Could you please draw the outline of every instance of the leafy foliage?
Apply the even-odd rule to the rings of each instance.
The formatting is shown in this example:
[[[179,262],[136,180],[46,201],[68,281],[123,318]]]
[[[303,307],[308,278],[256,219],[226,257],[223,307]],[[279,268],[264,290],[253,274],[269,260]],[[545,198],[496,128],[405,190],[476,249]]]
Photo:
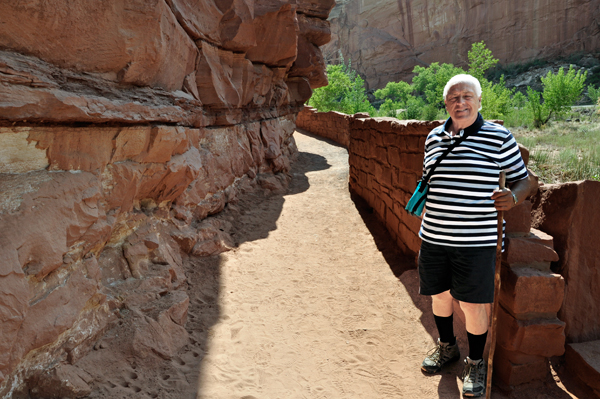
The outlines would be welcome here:
[[[401,115],[403,119],[421,119],[421,115],[422,115],[425,104],[424,100],[422,98],[411,96],[407,101],[405,111]]]
[[[487,71],[498,63],[498,59],[493,58],[492,51],[486,48],[484,41],[477,43],[473,43],[471,49],[468,53],[469,67],[469,74],[477,78],[480,82],[485,79],[485,75]]]
[[[451,64],[441,64],[434,62],[428,67],[415,66],[413,70],[415,74],[412,81],[415,92],[423,94],[427,103],[436,107],[439,109],[444,107],[443,96],[443,89],[449,79],[456,75],[466,73],[463,69],[456,67]]]
[[[588,96],[592,101],[593,104],[597,104],[600,99],[600,87],[598,88],[594,88],[593,85],[589,85],[588,88]]]
[[[393,101],[391,98],[387,98],[384,102],[380,107],[378,112],[378,116],[397,117],[397,110],[401,109],[405,106],[402,103]]]
[[[384,100],[385,99],[389,99],[398,104],[405,105],[410,95],[413,91],[413,87],[409,84],[405,82],[402,81],[398,82],[390,82],[382,89],[376,90],[374,93],[375,98]]]
[[[327,70],[329,85],[315,90],[308,104],[324,112],[333,110],[351,114],[358,112],[368,112],[372,115],[410,119],[433,120],[447,118],[443,97],[443,89],[450,78],[458,74],[467,73],[462,69],[450,64],[434,62],[428,67],[416,66],[413,71],[414,75],[411,84],[404,82],[389,82],[384,88],[374,91],[374,97],[381,101],[378,111],[368,101],[363,79],[351,67],[349,62],[347,66],[342,59],[342,63],[338,65],[328,65]],[[483,41],[473,44],[468,54],[469,64],[469,73],[479,79],[482,89],[482,116],[487,119],[504,119],[507,126],[544,126],[552,118],[559,119],[564,118],[566,114],[580,97],[583,91],[587,74],[576,71],[571,66],[566,74],[562,68],[555,74],[550,72],[542,78],[543,88],[542,94],[527,88],[527,96],[506,87],[503,72],[511,73],[511,66],[505,67],[497,66],[498,61]],[[590,84],[587,88],[588,96],[595,102],[599,101],[600,89]],[[499,74],[495,83],[486,79],[486,75]],[[527,66],[540,66],[544,61],[534,60]]]
[[[528,106],[533,118],[533,123],[535,127],[540,127],[546,124],[553,115],[559,118],[563,117],[573,104],[581,97],[587,72],[583,73],[577,71],[571,66],[565,75],[564,69],[560,68],[557,74],[553,74],[550,70],[546,76],[541,78],[544,89],[541,95],[530,88],[527,89],[528,99],[529,101]],[[543,97],[543,103],[540,101]]]
[[[481,112],[483,117],[486,119],[504,119],[512,110],[512,100],[511,98],[513,91],[505,87],[504,80],[501,76],[500,82],[495,84],[484,78],[480,79],[480,81],[482,88],[482,108]]]
[[[583,91],[585,80],[587,76],[587,72],[582,74],[581,71],[577,71],[571,66],[565,75],[564,69],[560,68],[556,76],[549,71],[546,77],[541,78],[544,87],[543,94],[544,102],[550,110],[558,116],[564,115],[570,106],[571,106],[580,98]]]
[[[364,81],[357,72],[353,70],[350,65],[341,64],[337,65],[328,65],[326,71],[329,82],[328,86],[315,89],[309,103],[310,106],[314,107],[323,112],[333,111],[337,111],[349,114],[353,114],[359,112],[368,112],[371,114],[375,112],[367,97],[364,85]]]

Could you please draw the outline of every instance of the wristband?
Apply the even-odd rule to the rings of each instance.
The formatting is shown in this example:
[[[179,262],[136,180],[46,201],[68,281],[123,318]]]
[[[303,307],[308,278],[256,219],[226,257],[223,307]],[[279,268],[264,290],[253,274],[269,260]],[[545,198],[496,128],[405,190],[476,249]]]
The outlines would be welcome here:
[[[513,192],[511,192],[514,202],[515,205],[517,205],[518,201],[518,199],[515,193]]]

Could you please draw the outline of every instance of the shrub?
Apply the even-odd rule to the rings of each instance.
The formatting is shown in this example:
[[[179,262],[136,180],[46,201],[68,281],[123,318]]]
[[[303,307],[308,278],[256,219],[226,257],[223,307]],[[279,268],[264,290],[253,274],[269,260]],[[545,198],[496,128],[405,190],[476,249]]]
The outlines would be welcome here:
[[[422,98],[414,97],[415,96],[410,96],[407,101],[406,108],[404,112],[402,112],[400,117],[403,119],[420,119],[421,117],[422,111],[425,106],[425,103]]]
[[[417,66],[413,69],[414,76],[412,81],[415,92],[423,95],[427,103],[434,106],[439,109],[444,107],[443,96],[443,89],[450,78],[458,74],[466,73],[463,69],[458,68],[451,64],[441,64],[434,62],[428,68]]]
[[[376,90],[374,93],[375,98],[382,100],[389,99],[397,103],[402,104],[401,108],[405,105],[408,98],[413,91],[413,89],[411,85],[403,81],[398,82],[390,82],[382,89]]]
[[[343,63],[338,65],[328,65],[326,70],[329,83],[327,86],[315,89],[311,98],[308,104],[322,112],[337,111],[349,114],[353,114],[359,112],[368,112],[374,114],[375,110],[369,102],[366,93],[364,85],[364,81],[357,72],[353,70],[350,66]]]
[[[523,93],[516,91],[518,92],[515,92],[511,100],[511,106],[518,109],[521,109],[525,107],[527,102],[527,98]]]
[[[588,97],[591,99],[592,103],[593,104],[599,103],[598,102],[599,99],[600,101],[600,87],[598,88],[594,88],[593,85],[589,85],[588,88]]]
[[[471,49],[468,53],[469,67],[469,73],[481,81],[485,79],[485,75],[487,71],[498,63],[498,59],[494,58],[491,51],[486,48],[484,41],[477,43],[473,43]]]
[[[389,98],[388,97],[380,107],[377,113],[378,116],[389,117],[397,117],[397,110],[401,109],[405,106],[404,105],[398,102],[396,102]]]
[[[486,119],[505,119],[508,114],[512,111],[511,106],[511,96],[513,91],[505,87],[504,80],[501,76],[500,82],[495,84],[484,78],[480,79],[480,81],[482,88],[482,107],[481,114]]]
[[[562,115],[580,98],[583,91],[585,80],[587,76],[587,72],[581,73],[581,71],[576,71],[571,65],[566,75],[563,68],[560,68],[556,76],[549,71],[546,77],[541,78],[544,87],[543,92],[544,102],[552,112],[558,116]]]
[[[548,122],[553,115],[560,119],[580,97],[583,91],[585,80],[588,72],[582,73],[577,71],[571,66],[565,75],[564,69],[560,68],[557,74],[553,74],[550,70],[546,76],[541,78],[544,89],[542,95],[527,87],[527,93],[529,101],[528,105],[532,115],[535,127],[540,127]],[[543,103],[540,101],[543,96]]]

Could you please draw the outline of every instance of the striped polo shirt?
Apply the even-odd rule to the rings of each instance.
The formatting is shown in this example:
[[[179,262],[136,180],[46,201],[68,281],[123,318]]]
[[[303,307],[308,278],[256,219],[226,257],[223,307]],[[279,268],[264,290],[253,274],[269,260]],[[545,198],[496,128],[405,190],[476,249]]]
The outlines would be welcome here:
[[[499,189],[499,175],[501,170],[506,171],[506,182],[510,183],[526,178],[528,174],[517,144],[511,133],[501,125],[485,121],[479,113],[477,120],[470,126],[460,132],[460,136],[467,134],[466,139],[449,153],[435,170],[429,182],[430,186],[427,197],[424,214],[419,235],[423,240],[440,245],[466,247],[495,246],[497,241],[497,213],[491,196],[494,190]],[[424,177],[437,159],[455,140],[447,130],[453,121],[449,118],[444,125],[430,131],[425,144]]]

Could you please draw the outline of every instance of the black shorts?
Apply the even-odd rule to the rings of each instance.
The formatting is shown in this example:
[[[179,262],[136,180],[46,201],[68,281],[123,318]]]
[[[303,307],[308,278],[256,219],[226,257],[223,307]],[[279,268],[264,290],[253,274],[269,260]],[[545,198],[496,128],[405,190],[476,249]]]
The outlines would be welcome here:
[[[420,295],[435,295],[450,290],[451,296],[460,301],[470,303],[492,303],[494,296],[494,280],[496,256],[496,247],[487,246],[483,247],[458,247],[444,246],[422,241],[421,249],[419,254],[418,267],[420,282]]]

